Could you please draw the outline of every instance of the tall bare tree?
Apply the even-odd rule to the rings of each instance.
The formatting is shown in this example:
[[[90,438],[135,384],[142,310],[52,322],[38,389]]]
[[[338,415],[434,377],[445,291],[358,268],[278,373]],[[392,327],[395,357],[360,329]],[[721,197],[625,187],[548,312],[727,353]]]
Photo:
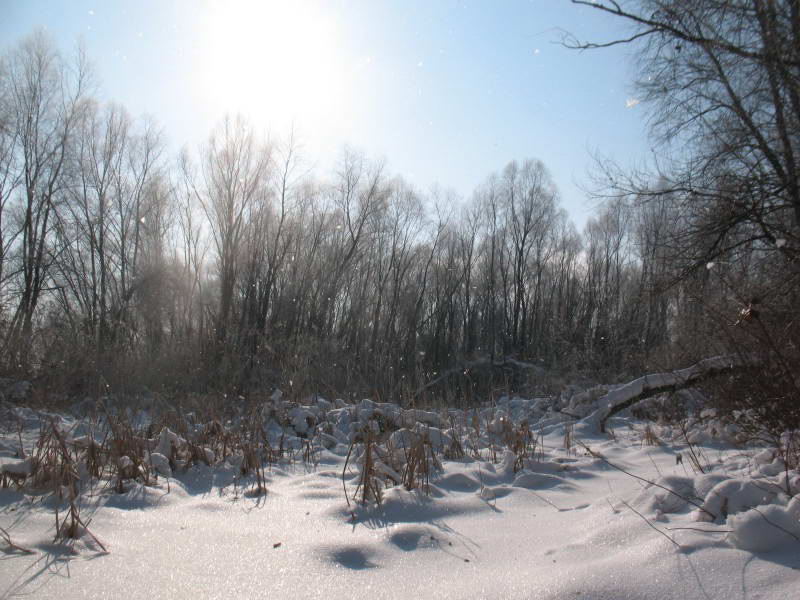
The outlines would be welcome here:
[[[11,52],[7,60],[8,98],[11,123],[18,136],[16,151],[22,193],[16,206],[15,225],[19,232],[20,242],[15,259],[20,273],[18,295],[19,300],[6,339],[6,348],[15,353],[20,365],[27,365],[32,338],[34,315],[46,285],[55,250],[48,243],[55,219],[54,215],[62,198],[65,168],[74,127],[82,108],[88,78],[84,57],[80,52],[74,66],[69,70],[50,38],[41,30],[26,38]]]
[[[264,204],[270,201],[271,193],[269,182],[272,172],[271,150],[265,142],[260,141],[250,125],[241,117],[226,117],[211,136],[202,153],[200,186],[195,186],[195,194],[205,214],[211,229],[218,269],[219,302],[215,325],[217,342],[221,344],[225,342],[231,323],[235,286],[242,267],[243,249],[248,226],[254,216]]]

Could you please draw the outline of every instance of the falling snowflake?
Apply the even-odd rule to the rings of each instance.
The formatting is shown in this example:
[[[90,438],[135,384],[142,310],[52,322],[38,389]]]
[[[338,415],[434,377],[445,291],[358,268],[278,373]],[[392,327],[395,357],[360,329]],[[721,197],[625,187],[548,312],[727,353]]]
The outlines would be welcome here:
[[[641,100],[634,98],[628,98],[626,101],[626,107],[628,108],[632,108],[639,104]]]

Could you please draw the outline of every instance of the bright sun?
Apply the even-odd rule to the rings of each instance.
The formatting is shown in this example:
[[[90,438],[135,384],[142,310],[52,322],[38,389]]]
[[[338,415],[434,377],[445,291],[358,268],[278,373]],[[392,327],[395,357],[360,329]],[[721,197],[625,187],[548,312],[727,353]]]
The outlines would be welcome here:
[[[206,17],[203,53],[206,57],[199,66],[204,98],[215,113],[240,112],[260,125],[284,131],[294,123],[307,132],[327,128],[326,123],[341,119],[346,88],[344,63],[337,29],[333,20],[326,16],[318,5],[287,0],[234,0],[209,2]]]

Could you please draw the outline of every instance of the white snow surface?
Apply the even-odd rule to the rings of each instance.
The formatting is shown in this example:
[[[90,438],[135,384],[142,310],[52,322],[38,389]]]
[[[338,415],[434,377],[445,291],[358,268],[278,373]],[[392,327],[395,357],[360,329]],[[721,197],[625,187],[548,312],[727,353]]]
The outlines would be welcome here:
[[[313,438],[318,463],[306,465],[298,456],[265,468],[267,494],[250,494],[254,479],[240,476],[241,455],[207,465],[170,469],[168,455],[183,438],[166,429],[152,442],[151,465],[163,475],[150,487],[129,480],[122,495],[101,481],[81,494],[81,515],[108,552],[103,552],[89,536],[81,537],[72,548],[54,540],[56,499],[10,485],[0,491],[0,525],[17,545],[34,551],[29,556],[0,543],[0,598],[169,598],[197,600],[208,598],[440,598],[636,600],[653,599],[785,600],[798,597],[800,582],[800,503],[785,493],[786,474],[763,474],[756,467],[773,464],[760,449],[733,448],[718,441],[698,451],[705,457],[705,473],[694,472],[687,459],[678,465],[676,455],[687,449],[678,439],[671,441],[668,428],[652,427],[662,443],[653,447],[642,445],[644,424],[625,417],[615,417],[615,439],[582,431],[581,438],[593,454],[578,446],[565,449],[562,421],[539,400],[507,399],[503,405],[477,413],[485,431],[491,422],[498,436],[505,418],[516,424],[526,421],[544,444],[515,471],[516,456],[487,437],[477,442],[482,458],[440,459],[443,467],[431,476],[429,494],[395,485],[384,490],[381,506],[354,503],[353,494],[360,478],[358,457],[352,457],[344,476],[351,502],[345,500],[342,477],[348,436],[364,430],[364,423],[387,422],[398,428],[392,436],[397,453],[423,435],[440,447],[448,444],[455,431],[442,432],[449,419],[436,412],[410,411],[371,402],[333,409],[324,401],[289,414],[290,426],[302,429],[318,419],[334,424],[331,432]],[[14,458],[16,432],[0,435],[0,460],[6,473],[25,471],[24,461]],[[302,441],[272,421],[265,429],[271,436],[287,434],[284,447],[300,449]],[[40,426],[30,410],[22,414],[31,441]],[[471,418],[464,419],[462,444],[467,449]],[[64,429],[86,435],[64,416]],[[610,463],[652,482],[648,484],[612,467]]]

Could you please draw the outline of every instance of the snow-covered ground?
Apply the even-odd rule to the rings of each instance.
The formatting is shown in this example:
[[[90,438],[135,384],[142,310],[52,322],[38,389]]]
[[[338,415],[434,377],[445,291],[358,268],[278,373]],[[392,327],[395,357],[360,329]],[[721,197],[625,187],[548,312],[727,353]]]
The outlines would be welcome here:
[[[476,413],[459,413],[410,412],[369,402],[347,407],[325,403],[287,410],[283,423],[273,412],[264,416],[271,445],[298,448],[265,468],[266,494],[253,494],[254,475],[242,476],[239,454],[183,468],[163,457],[184,441],[170,432],[155,436],[148,451],[153,469],[163,474],[148,486],[129,478],[120,495],[111,481],[95,481],[84,472],[79,513],[107,553],[88,534],[70,543],[55,539],[54,509],[65,504],[26,486],[18,489],[10,477],[0,493],[0,524],[15,545],[34,552],[26,555],[0,539],[0,591],[1,597],[76,598],[381,598],[738,599],[783,600],[800,597],[800,500],[787,494],[800,492],[800,482],[769,450],[733,446],[720,422],[694,426],[695,452],[705,473],[696,472],[684,441],[669,427],[649,426],[657,441],[647,435],[646,425],[623,413],[610,421],[612,436],[597,432],[591,419],[572,425],[546,401],[515,399]],[[428,492],[399,485],[382,488],[391,473],[402,478],[407,444],[422,438],[435,454]],[[363,445],[356,444],[348,461],[349,440],[374,430],[378,440],[393,440],[376,448],[373,458],[383,493],[380,505],[354,501],[363,466]],[[29,467],[18,455],[18,433],[11,427],[0,439],[0,459],[7,474],[24,474]],[[26,409],[7,409],[22,426],[23,445],[33,444],[49,416]],[[526,420],[533,431],[526,455],[512,453],[500,439]],[[85,444],[88,426],[63,417],[60,426],[70,443]],[[304,440],[288,433],[311,436],[313,456],[302,461]],[[455,437],[466,456],[447,459]],[[564,407],[578,411],[577,403],[598,402],[599,392]],[[570,431],[577,442],[564,445]]]

